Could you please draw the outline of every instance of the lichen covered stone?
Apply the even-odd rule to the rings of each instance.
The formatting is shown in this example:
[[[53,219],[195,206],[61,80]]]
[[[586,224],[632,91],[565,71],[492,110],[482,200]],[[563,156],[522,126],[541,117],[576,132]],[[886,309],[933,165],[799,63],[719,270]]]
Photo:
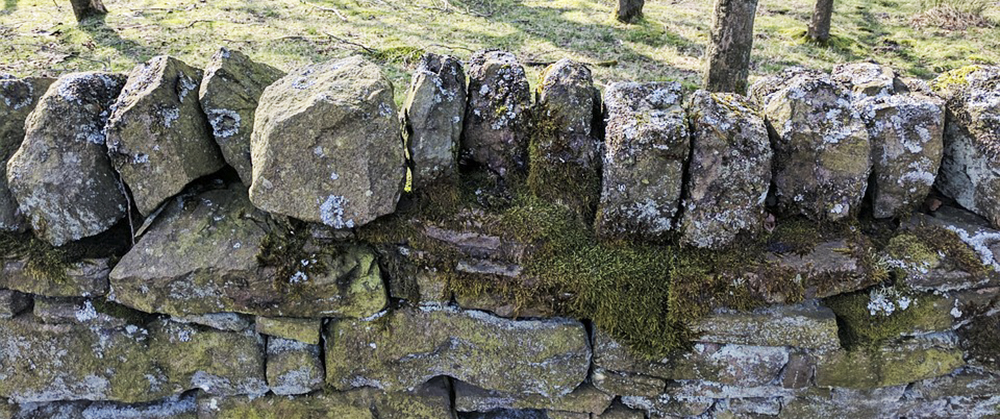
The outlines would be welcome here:
[[[757,84],[772,85],[782,83],[777,90],[765,88],[757,89],[772,92],[761,97],[763,112],[775,136],[773,143],[775,167],[774,176],[775,193],[779,208],[787,214],[802,214],[814,220],[835,221],[845,219],[859,211],[861,201],[864,197],[871,168],[871,149],[868,132],[857,110],[852,107],[850,93],[827,75],[791,69],[780,75],[761,79]]]
[[[487,390],[459,381],[454,385],[455,397],[455,409],[460,412],[487,412],[496,409],[510,408],[519,409],[536,409],[589,414],[598,414],[605,411],[614,399],[614,395],[601,392],[590,383],[586,383],[566,395],[559,397],[544,397],[537,395],[520,395]]]
[[[692,151],[688,167],[682,218],[679,226],[684,243],[697,247],[718,249],[730,244],[741,234],[753,236],[762,230],[764,222],[764,206],[770,184],[772,153],[766,127],[763,120],[742,96],[697,91],[690,97],[687,110],[691,128],[691,143]]]
[[[918,94],[903,94],[863,100],[855,106],[860,108],[871,138],[872,145],[873,179],[872,184],[873,213],[876,218],[885,218],[904,215],[918,208],[931,190],[939,169],[943,152],[944,113],[944,102],[937,98]]]
[[[29,267],[29,262],[25,256],[0,262],[0,286],[22,292],[51,297],[89,297],[105,295],[109,289],[109,275],[111,271],[111,262],[109,258],[84,259],[70,264],[62,270],[62,275],[53,275],[51,271],[43,274],[35,271]]]
[[[36,233],[54,246],[96,235],[108,229],[124,217],[128,208],[128,200],[109,161],[105,142],[104,125],[108,118],[109,108],[118,96],[125,81],[123,76],[109,73],[75,73],[60,77],[38,101],[38,105],[25,122],[25,140],[7,163],[7,179],[11,192]]]
[[[270,391],[278,395],[286,395],[305,394],[321,388],[324,381],[323,365],[320,358],[320,349],[318,345],[312,345],[292,340],[273,337],[267,340],[267,357],[266,374]]]
[[[412,388],[439,375],[448,375],[485,389],[513,393],[534,393],[547,397],[555,397],[567,394],[585,380],[590,362],[590,351],[586,332],[580,322],[563,319],[515,321],[499,318],[479,311],[461,311],[450,308],[421,307],[396,310],[374,320],[340,320],[330,323],[326,332],[326,352],[327,383],[335,388],[344,390],[356,387],[368,386],[393,391]]]
[[[498,50],[482,50],[473,54],[468,63],[468,103],[465,116],[461,147],[460,158],[483,166],[502,177],[526,171],[529,162],[527,157],[531,100],[531,91],[524,69],[513,54]]]
[[[11,75],[0,74],[0,230],[11,231],[20,231],[27,228],[27,223],[20,211],[17,203],[7,186],[6,166],[11,156],[19,149],[25,136],[25,120],[38,103],[39,99],[55,80],[50,78],[38,77],[17,78]]]
[[[680,83],[613,83],[605,93],[606,116],[606,136],[603,159],[603,175],[600,201],[597,212],[596,229],[599,235],[606,238],[617,237],[631,237],[649,239],[660,239],[673,229],[681,197],[684,167],[690,153],[690,141],[686,115],[682,105],[682,94]]]
[[[900,385],[924,379],[945,375],[964,365],[962,351],[956,348],[942,347],[929,342],[917,342],[909,343],[891,343],[874,350],[839,351],[819,357],[816,374],[816,386],[840,387],[854,389],[866,389]]]
[[[1000,227],[1000,211],[995,204],[1000,194],[1000,160],[997,156],[1000,145],[1000,67],[985,67],[973,66],[943,74],[932,83],[936,92],[947,100],[947,109],[944,138],[944,153],[938,180],[936,185],[942,193],[954,199],[965,208],[985,218],[995,227]]]
[[[228,164],[234,168],[245,185],[250,185],[252,180],[250,136],[254,126],[254,114],[260,97],[266,87],[286,74],[266,64],[254,62],[242,52],[221,47],[212,57],[201,80],[198,96],[202,108],[207,116],[215,142],[219,146],[222,156]]]
[[[865,97],[884,97],[904,93],[909,90],[903,80],[898,77],[892,68],[869,62],[859,62],[855,63],[843,64],[834,67],[831,78],[842,84],[858,96]]]
[[[135,246],[121,260],[110,274],[116,301],[142,311],[180,315],[231,312],[271,316],[306,317],[327,317],[331,316],[366,317],[380,311],[388,301],[374,253],[360,246],[318,247],[310,251],[303,250],[307,244],[281,241],[286,234],[264,213],[252,206],[242,186],[234,184],[225,189],[210,190],[193,197],[179,198],[160,214]],[[270,253],[283,265],[277,266],[262,263],[261,255]]]
[[[413,184],[416,189],[432,184],[435,180],[455,178],[458,168],[457,157],[465,114],[467,100],[465,78],[465,73],[460,61],[456,57],[439,55],[432,53],[425,53],[413,74],[410,86],[403,106],[405,128],[404,132],[406,144],[412,164]]]
[[[375,65],[358,56],[309,66],[287,75],[266,88],[259,101],[251,142],[252,150],[253,182],[250,188],[250,198],[254,205],[262,210],[340,229],[359,227],[379,217],[393,212],[402,191],[405,174],[404,152],[391,83]]]
[[[744,312],[732,310],[718,310],[698,320],[693,329],[699,332],[699,341],[715,343],[760,346],[788,346],[824,350],[836,349],[840,347],[836,317],[833,312],[812,302],[791,306],[774,306],[758,309],[751,312]]]
[[[277,317],[271,317],[257,316],[255,324],[255,330],[259,333],[285,339],[293,340],[313,345],[318,345],[320,341],[322,319]]]
[[[198,99],[198,89],[203,72],[169,56],[157,56],[134,68],[130,73],[121,95],[114,104],[107,125],[107,145],[111,152],[113,164],[132,193],[134,203],[141,213],[148,216],[163,202],[183,189],[191,181],[221,169],[225,164],[213,139],[209,125]]]

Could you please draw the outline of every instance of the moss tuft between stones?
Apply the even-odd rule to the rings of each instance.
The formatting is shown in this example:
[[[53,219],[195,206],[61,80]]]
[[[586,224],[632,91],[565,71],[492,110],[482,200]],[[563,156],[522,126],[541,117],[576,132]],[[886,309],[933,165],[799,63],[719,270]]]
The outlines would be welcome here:
[[[931,84],[932,88],[936,91],[948,90],[953,85],[965,86],[969,84],[967,77],[972,73],[980,70],[984,67],[977,65],[968,65],[942,74],[932,81]]]
[[[71,281],[66,271],[76,263],[88,258],[111,257],[113,262],[128,250],[127,237],[121,237],[123,228],[127,231],[127,227],[120,224],[110,231],[98,236],[72,242],[60,247],[56,247],[30,233],[0,232],[0,260],[24,259],[26,263],[27,274],[34,279],[51,281],[58,284],[65,284]]]
[[[585,168],[580,163],[559,161],[558,155],[573,155],[568,136],[559,134],[559,125],[554,120],[544,117],[542,112],[535,112],[529,144],[529,155],[530,169],[527,179],[528,186],[534,195],[551,202],[560,202],[582,216],[584,220],[591,221],[597,209],[597,202],[600,195],[601,181],[596,168]]]

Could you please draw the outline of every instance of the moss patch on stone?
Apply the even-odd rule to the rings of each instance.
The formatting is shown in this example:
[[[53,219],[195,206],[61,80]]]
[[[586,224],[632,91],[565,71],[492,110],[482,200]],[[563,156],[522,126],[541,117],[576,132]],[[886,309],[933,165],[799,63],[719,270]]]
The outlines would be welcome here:
[[[934,305],[942,303],[943,298],[929,293],[917,293],[903,286],[898,285],[890,287],[878,287],[867,290],[835,296],[824,300],[823,304],[833,310],[837,317],[842,344],[850,350],[862,348],[875,348],[904,334],[932,327],[940,323],[939,312]],[[880,309],[880,300],[894,306],[890,314]]]
[[[530,169],[527,179],[528,186],[534,195],[548,201],[560,202],[580,215],[586,220],[591,220],[596,210],[601,186],[601,180],[597,169],[585,167],[578,162],[560,160],[559,156],[574,154],[567,135],[560,135],[558,125],[551,119],[546,118],[537,111],[534,115],[533,129],[529,143],[529,153]]]
[[[0,260],[24,259],[26,263],[27,273],[34,279],[51,281],[63,284],[71,281],[66,271],[75,263],[88,258],[96,258],[111,257],[113,262],[128,250],[128,242],[129,229],[123,222],[101,235],[65,244],[60,247],[56,247],[30,233],[0,232]]]
[[[970,65],[949,71],[940,75],[930,83],[932,87],[935,91],[940,91],[949,89],[950,86],[955,85],[965,86],[969,84],[967,77],[972,73],[982,69],[982,66],[976,65]]]

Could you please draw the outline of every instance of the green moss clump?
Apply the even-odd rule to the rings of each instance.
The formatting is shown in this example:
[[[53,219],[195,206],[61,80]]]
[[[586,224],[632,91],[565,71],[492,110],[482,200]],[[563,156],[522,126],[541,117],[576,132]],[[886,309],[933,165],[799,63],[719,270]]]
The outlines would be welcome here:
[[[987,275],[993,268],[983,264],[978,254],[954,232],[944,228],[925,224],[921,224],[914,229],[891,238],[885,249],[887,253],[891,258],[907,263],[911,263],[916,267],[935,268],[940,264],[944,264],[943,268],[963,271],[977,277]]]
[[[600,192],[601,183],[597,168],[581,161],[571,143],[573,139],[571,135],[560,131],[560,124],[542,112],[535,112],[532,132],[529,144],[529,153],[530,169],[527,182],[531,192],[537,197],[564,205],[587,220],[591,220],[595,212]]]
[[[275,289],[280,292],[293,294],[303,291],[295,284],[307,278],[328,273],[330,269],[321,254],[324,249],[310,247],[308,241],[308,233],[306,229],[294,221],[290,221],[284,226],[273,226],[262,240],[260,250],[257,255],[258,263],[263,267],[275,268],[274,281]]]
[[[32,279],[50,281],[60,284],[70,283],[70,279],[66,272],[74,264],[84,259],[111,257],[113,262],[128,250],[129,242],[128,238],[129,232],[127,225],[120,223],[109,231],[98,236],[68,243],[60,247],[56,247],[30,233],[0,232],[0,258],[7,260],[22,259],[26,262],[26,272]]]
[[[823,304],[833,310],[837,317],[843,345],[850,350],[860,348],[874,349],[886,342],[900,337],[904,334],[928,328],[934,328],[942,326],[943,319],[937,307],[944,301],[942,297],[924,293],[917,293],[899,285],[890,287],[882,286],[863,291],[835,296],[824,300]],[[891,306],[891,314],[882,308]]]
[[[941,91],[949,89],[952,85],[964,86],[969,84],[967,77],[972,73],[981,70],[983,66],[975,65],[971,65],[949,71],[939,76],[931,82],[931,87],[936,91]]]
[[[398,46],[386,48],[363,50],[363,54],[369,58],[381,63],[392,64],[400,64],[407,65],[419,59],[424,52],[422,48],[410,46]]]

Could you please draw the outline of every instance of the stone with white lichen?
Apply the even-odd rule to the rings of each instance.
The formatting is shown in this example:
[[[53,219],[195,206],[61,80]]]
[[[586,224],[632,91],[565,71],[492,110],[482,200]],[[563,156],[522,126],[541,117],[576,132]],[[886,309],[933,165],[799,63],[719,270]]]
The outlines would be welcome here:
[[[266,374],[270,389],[274,394],[283,395],[305,394],[322,388],[324,377],[323,366],[320,357],[320,347],[293,340],[272,337],[267,340],[267,359]]]
[[[39,100],[37,106],[25,123],[25,140],[7,163],[7,180],[12,194],[37,235],[56,246],[104,232],[125,216],[128,209],[128,201],[108,158],[105,142],[104,125],[110,113],[109,109],[119,94],[125,81],[124,76],[108,73],[74,73],[59,78]]]
[[[244,185],[250,185],[252,180],[251,157],[251,134],[254,124],[254,114],[260,97],[266,87],[283,76],[284,72],[265,64],[255,62],[241,52],[222,47],[213,56],[205,69],[198,94],[200,103],[207,117],[212,130],[212,134],[226,162],[236,170]]]
[[[20,146],[25,136],[25,121],[27,117],[37,104],[39,99],[55,80],[50,78],[38,77],[17,78],[10,75],[0,74],[0,230],[11,231],[23,231],[28,225],[7,185],[6,166],[11,156]]]
[[[839,65],[834,68],[831,77],[861,97],[883,97],[895,94],[905,93],[909,90],[905,83],[898,77],[892,68],[869,62],[859,62]]]
[[[917,94],[902,94],[864,99],[854,105],[860,110],[868,128],[872,144],[873,178],[871,183],[873,204],[873,213],[876,218],[885,218],[904,215],[911,212],[921,205],[933,186],[940,166],[943,152],[944,113],[944,102],[939,98]]]
[[[459,60],[455,57],[426,53],[421,58],[420,63],[414,73],[404,104],[405,141],[413,166],[412,170],[414,188],[420,188],[428,185],[439,179],[455,178],[458,169],[457,153],[465,115],[466,101],[465,73]]]
[[[531,91],[524,68],[513,54],[498,50],[482,50],[473,54],[468,63],[469,89],[461,146],[460,158],[483,166],[503,177],[525,171],[528,166],[529,113],[531,105]]]
[[[603,159],[603,181],[595,228],[599,235],[606,238],[629,237],[652,239],[662,238],[673,229],[681,197],[684,167],[690,152],[690,140],[680,83],[615,83],[608,87],[605,96],[607,128]]]
[[[391,84],[377,66],[357,56],[306,67],[289,74],[266,88],[259,101],[251,142],[252,150],[253,180],[250,190],[250,201],[262,210],[340,229],[359,227],[379,217],[393,212],[402,192],[405,174],[404,151]]]
[[[787,214],[802,214],[814,220],[835,221],[845,219],[858,212],[867,187],[871,166],[871,149],[868,132],[859,112],[851,106],[851,93],[824,74],[793,68],[775,76],[763,78],[751,89],[762,105],[763,112],[774,135],[773,143],[775,167],[774,174],[774,192],[780,210]]]
[[[942,193],[954,199],[965,208],[984,217],[995,227],[1000,227],[1000,206],[996,205],[1000,195],[1000,109],[1000,67],[971,66],[943,74],[931,83],[935,91],[947,100],[947,112],[944,139],[944,154],[938,179],[937,186]]]
[[[381,311],[387,303],[387,295],[374,253],[363,247],[348,244],[325,246],[321,243],[296,242],[263,212],[252,206],[241,184],[236,183],[225,189],[210,190],[196,196],[178,198],[159,215],[135,246],[124,256],[111,273],[115,301],[142,311],[182,316],[224,312],[234,312],[270,316],[309,317],[366,317]],[[272,261],[264,264],[261,257],[270,257]]]
[[[452,308],[425,306],[420,308],[406,308],[390,312],[377,319],[353,320],[337,320],[329,324],[326,333],[326,353],[327,384],[341,390],[365,386],[395,391],[411,388],[440,375],[447,375],[485,389],[513,393],[534,393],[548,398],[568,394],[585,380],[590,364],[589,338],[581,322],[566,319],[528,320],[519,321],[500,318],[480,311],[463,311]]]
[[[697,91],[691,96],[687,110],[691,128],[692,153],[687,171],[687,182],[683,204],[684,212],[679,227],[685,244],[703,248],[721,248],[733,242],[739,234],[754,235],[761,231],[764,223],[765,202],[770,184],[772,153],[766,127],[763,120],[742,96],[731,94],[722,94]]]
[[[107,124],[107,145],[111,152],[113,163],[131,192],[136,206],[143,215],[149,215],[163,202],[180,191],[193,180],[212,173],[224,167],[224,162],[213,139],[209,125],[198,99],[198,88],[203,72],[169,56],[157,56],[133,69],[120,96],[113,106],[113,110]]]

